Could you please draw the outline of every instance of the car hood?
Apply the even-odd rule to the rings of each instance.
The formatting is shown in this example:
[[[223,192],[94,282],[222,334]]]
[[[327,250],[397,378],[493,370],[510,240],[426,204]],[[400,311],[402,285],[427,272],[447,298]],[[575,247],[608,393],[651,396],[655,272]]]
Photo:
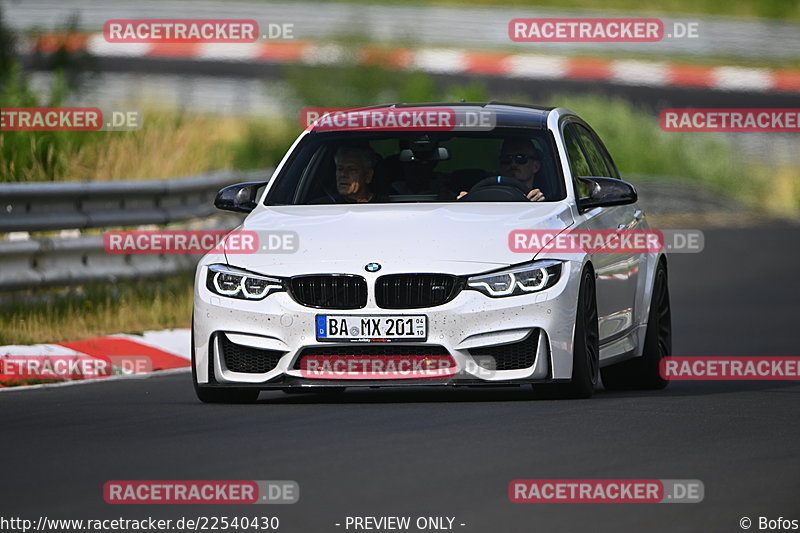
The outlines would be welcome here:
[[[365,265],[373,262],[381,264],[380,274],[403,272],[444,272],[461,275],[481,272],[531,260],[535,254],[511,252],[507,237],[512,230],[523,229],[563,230],[573,224],[573,218],[567,202],[552,203],[490,203],[296,206],[260,207],[248,216],[240,229],[256,232],[262,244],[269,234],[293,231],[297,239],[296,251],[279,253],[262,249],[255,253],[225,253],[230,265],[261,273],[282,276],[316,273],[364,273]]]

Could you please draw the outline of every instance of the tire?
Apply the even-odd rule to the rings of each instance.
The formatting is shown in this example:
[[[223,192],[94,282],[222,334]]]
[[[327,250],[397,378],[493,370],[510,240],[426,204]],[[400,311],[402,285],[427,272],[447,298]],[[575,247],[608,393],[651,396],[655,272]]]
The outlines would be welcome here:
[[[259,393],[259,389],[229,388],[218,388],[198,387],[195,382],[195,390],[197,397],[201,402],[206,403],[237,404],[248,404],[253,403],[257,400]]]
[[[192,378],[195,393],[200,402],[207,403],[240,404],[253,403],[257,400],[259,393],[259,389],[233,388],[227,388],[203,387],[198,384],[195,361],[194,338],[194,328],[192,322],[191,339],[191,356]]]
[[[535,396],[544,399],[583,399],[591,397],[599,380],[599,335],[595,285],[592,271],[587,268],[582,274],[578,297],[573,345],[573,365],[572,378],[569,383],[558,383],[538,385],[533,386]]]
[[[660,261],[657,267],[655,277],[642,356],[605,368],[601,371],[604,388],[608,390],[657,390],[665,388],[670,382],[660,375],[660,363],[663,358],[671,354],[672,348],[671,323],[671,312],[669,295],[667,269],[664,262]]]

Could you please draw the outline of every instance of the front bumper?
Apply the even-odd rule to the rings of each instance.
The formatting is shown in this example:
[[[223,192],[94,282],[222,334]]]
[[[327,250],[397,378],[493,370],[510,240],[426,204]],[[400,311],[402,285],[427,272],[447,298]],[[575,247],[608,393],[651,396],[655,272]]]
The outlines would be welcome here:
[[[203,386],[255,387],[265,389],[328,386],[348,386],[491,385],[514,384],[570,380],[572,372],[572,346],[579,280],[580,264],[565,262],[559,282],[549,289],[533,294],[501,298],[490,298],[474,290],[463,290],[450,302],[436,307],[402,310],[377,308],[372,297],[364,309],[346,311],[309,308],[296,302],[285,292],[274,293],[259,302],[221,297],[210,292],[205,284],[207,266],[199,265],[195,287],[193,338],[194,362],[198,385]],[[299,368],[298,360],[304,349],[357,345],[363,350],[379,344],[318,342],[315,335],[315,319],[318,314],[349,314],[380,315],[425,314],[428,320],[428,336],[425,342],[392,342],[391,346],[404,346],[424,351],[426,347],[450,355],[455,367],[450,375],[420,379],[350,379],[346,374],[336,379],[313,377]],[[263,370],[242,372],[229,368],[223,353],[223,343],[239,347],[256,358],[261,352],[275,358]],[[518,351],[522,346],[533,351],[522,367],[506,364],[501,359],[506,347]]]

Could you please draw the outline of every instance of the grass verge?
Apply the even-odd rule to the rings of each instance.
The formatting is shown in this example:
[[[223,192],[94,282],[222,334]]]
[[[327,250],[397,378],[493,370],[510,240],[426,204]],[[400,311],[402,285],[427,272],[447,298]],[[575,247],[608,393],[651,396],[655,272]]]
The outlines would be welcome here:
[[[275,165],[300,130],[284,119],[251,119],[183,114],[167,111],[144,111],[144,125],[140,130],[124,132],[8,132],[0,136],[0,154],[9,155],[0,162],[0,182],[66,181],[77,180],[102,181],[106,180],[168,178],[227,168],[265,168]]]
[[[148,330],[190,327],[193,297],[193,274],[187,273],[162,279],[110,284],[95,284],[68,290],[61,289],[41,290],[7,296],[0,309],[0,345],[60,342],[120,333],[138,333]]]

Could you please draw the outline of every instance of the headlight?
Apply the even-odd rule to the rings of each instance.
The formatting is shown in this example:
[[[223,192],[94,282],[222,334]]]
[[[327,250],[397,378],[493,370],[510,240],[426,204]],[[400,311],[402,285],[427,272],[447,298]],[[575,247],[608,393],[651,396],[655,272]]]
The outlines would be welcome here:
[[[477,290],[491,297],[501,297],[525,294],[540,291],[553,286],[558,280],[561,274],[562,262],[553,260],[542,260],[527,265],[493,273],[468,277],[467,286],[472,289]]]
[[[234,269],[225,265],[209,265],[207,277],[207,287],[211,292],[223,296],[240,299],[259,300],[264,298],[270,293],[284,290],[282,280],[277,278],[266,277],[241,270]]]

